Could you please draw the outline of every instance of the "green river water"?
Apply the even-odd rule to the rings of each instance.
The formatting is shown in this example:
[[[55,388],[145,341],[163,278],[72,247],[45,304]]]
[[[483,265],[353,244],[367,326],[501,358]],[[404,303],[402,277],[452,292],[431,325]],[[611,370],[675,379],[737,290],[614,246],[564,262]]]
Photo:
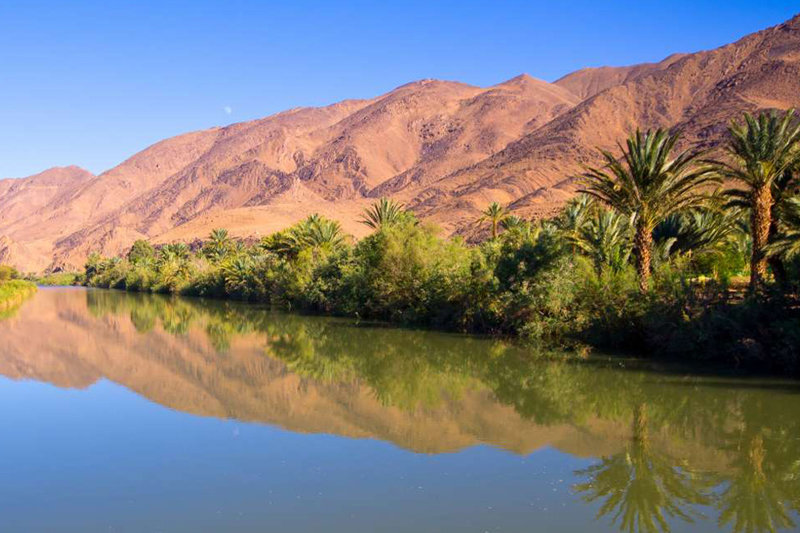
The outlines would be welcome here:
[[[444,333],[369,326],[344,320],[273,313],[258,306],[74,288],[44,288],[0,322],[0,532],[368,532],[797,531],[800,490],[800,386],[790,381],[690,375],[674,369],[644,369],[625,359],[594,357],[584,360],[542,353],[509,342]]]

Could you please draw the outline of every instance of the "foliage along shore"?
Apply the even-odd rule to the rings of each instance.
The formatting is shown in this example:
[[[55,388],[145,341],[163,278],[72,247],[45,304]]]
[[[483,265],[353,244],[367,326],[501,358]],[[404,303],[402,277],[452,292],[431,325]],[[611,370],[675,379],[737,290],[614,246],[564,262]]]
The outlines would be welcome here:
[[[45,275],[34,275],[26,276],[26,279],[38,285],[45,286],[68,286],[77,285],[82,282],[82,276],[80,273],[64,271],[43,274]]]
[[[93,253],[85,264],[84,283],[91,286],[266,302],[289,309],[460,331],[520,336],[558,345],[586,345],[694,359],[718,360],[763,371],[800,375],[800,192],[800,126],[793,109],[782,115],[745,116],[744,124],[732,123],[726,153],[720,161],[705,159],[698,151],[675,151],[679,136],[661,130],[631,135],[619,157],[604,151],[605,168],[587,168],[580,178],[584,190],[556,218],[533,222],[511,215],[499,203],[490,205],[479,222],[489,226],[491,238],[472,246],[459,237],[440,238],[436,230],[390,199],[382,199],[364,213],[362,221],[375,231],[358,242],[343,233],[337,222],[315,215],[289,228],[250,244],[230,238],[225,229],[214,230],[205,243],[192,247],[182,242],[156,247],[138,240],[124,256],[105,258]]]
[[[36,292],[37,288],[35,284],[29,281],[18,279],[19,275],[16,270],[5,265],[0,265],[0,315],[4,315],[13,311],[26,299]]]

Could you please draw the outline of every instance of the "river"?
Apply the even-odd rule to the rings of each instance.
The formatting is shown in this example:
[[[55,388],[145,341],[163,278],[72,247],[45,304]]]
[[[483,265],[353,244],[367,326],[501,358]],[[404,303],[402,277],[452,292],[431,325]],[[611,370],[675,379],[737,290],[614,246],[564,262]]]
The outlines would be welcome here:
[[[691,375],[668,367],[645,367],[628,359],[596,356],[583,359],[536,350],[501,340],[360,324],[348,320],[280,314],[254,305],[74,288],[41,288],[37,294],[0,319],[0,530],[7,532],[382,532],[797,531],[800,489],[800,387],[793,381]]]

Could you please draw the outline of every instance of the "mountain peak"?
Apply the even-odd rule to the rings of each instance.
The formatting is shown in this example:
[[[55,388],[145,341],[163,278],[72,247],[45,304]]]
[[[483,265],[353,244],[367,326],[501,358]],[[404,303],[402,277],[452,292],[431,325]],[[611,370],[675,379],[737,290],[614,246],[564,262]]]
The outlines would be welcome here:
[[[535,80],[534,79],[533,77],[526,73],[522,73],[502,83],[521,83],[531,81]]]
[[[87,170],[77,165],[68,165],[66,166],[57,166],[51,167],[32,175],[21,178],[7,178],[5,179],[26,180],[57,179],[79,179],[91,177],[94,177],[94,174]]]
[[[516,86],[539,85],[552,85],[545,81],[538,78],[533,77],[526,73],[522,73],[510,79],[495,85],[492,87],[509,87]]]

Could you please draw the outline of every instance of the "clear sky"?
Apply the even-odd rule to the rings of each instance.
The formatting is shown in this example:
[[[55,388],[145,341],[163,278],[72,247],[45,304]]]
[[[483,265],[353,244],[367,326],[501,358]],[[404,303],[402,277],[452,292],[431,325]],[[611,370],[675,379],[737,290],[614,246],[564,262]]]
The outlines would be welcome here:
[[[372,97],[407,82],[423,78],[452,79],[483,86],[495,84],[523,72],[550,81],[584,66],[619,65],[658,60],[672,53],[712,48],[785,20],[800,11],[798,0],[727,0],[615,1],[611,0],[446,2],[406,0],[400,2],[228,1],[2,1],[0,11],[0,177],[25,176],[55,165],[76,164],[100,173],[160,139],[188,131],[261,117],[287,108],[331,103],[342,99]]]

